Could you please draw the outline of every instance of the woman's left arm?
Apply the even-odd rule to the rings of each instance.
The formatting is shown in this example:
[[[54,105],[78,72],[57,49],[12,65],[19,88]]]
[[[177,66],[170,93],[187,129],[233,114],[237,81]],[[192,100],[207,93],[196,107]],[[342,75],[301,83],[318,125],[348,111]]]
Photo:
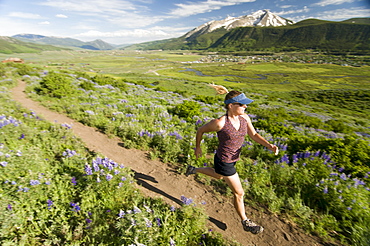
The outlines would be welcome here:
[[[259,134],[256,131],[251,121],[249,116],[246,113],[245,115],[244,113],[243,118],[245,118],[247,122],[248,131],[247,132],[251,139],[260,144],[264,146],[270,150],[276,155],[278,154],[279,150],[277,146],[273,144],[270,143]]]

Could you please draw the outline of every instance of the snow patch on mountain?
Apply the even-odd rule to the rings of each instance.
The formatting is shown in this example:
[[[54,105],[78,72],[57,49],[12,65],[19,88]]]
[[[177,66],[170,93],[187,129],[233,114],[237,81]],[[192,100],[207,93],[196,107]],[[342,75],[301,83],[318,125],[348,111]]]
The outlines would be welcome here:
[[[190,37],[194,35],[198,36],[207,33],[211,32],[219,28],[224,28],[228,30],[238,27],[256,26],[261,27],[272,26],[276,27],[279,26],[283,26],[293,24],[294,22],[284,18],[272,13],[268,10],[260,10],[248,15],[237,17],[227,17],[226,19],[222,20],[215,21],[215,20],[203,24],[189,32],[185,36],[186,38]]]

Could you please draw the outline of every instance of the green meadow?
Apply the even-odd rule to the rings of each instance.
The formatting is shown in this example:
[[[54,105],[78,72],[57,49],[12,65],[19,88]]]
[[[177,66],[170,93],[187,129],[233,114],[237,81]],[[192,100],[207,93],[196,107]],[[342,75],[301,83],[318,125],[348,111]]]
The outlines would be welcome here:
[[[355,59],[342,61],[337,57],[319,57],[317,64],[296,54],[291,57],[238,57],[172,52],[115,51],[103,52],[65,51],[61,52],[45,52],[39,55],[19,54],[28,65],[2,65],[3,85],[3,123],[11,117],[26,122],[24,112],[19,113],[6,95],[17,79],[25,79],[29,96],[54,110],[123,140],[125,147],[149,150],[151,157],[171,164],[184,171],[188,164],[199,166],[212,163],[211,157],[218,142],[214,134],[207,135],[202,146],[205,156],[196,161],[192,148],[196,129],[210,119],[224,115],[223,100],[208,84],[213,83],[244,92],[256,101],[248,107],[248,112],[257,131],[268,140],[278,145],[281,151],[275,156],[246,138],[240,163],[237,167],[244,186],[248,205],[262,207],[297,224],[309,233],[320,236],[325,242],[347,245],[368,245],[370,236],[370,123],[370,79],[369,66]],[[98,157],[84,152],[81,145],[65,138],[66,143],[53,142],[53,135],[46,138],[49,143],[25,145],[21,132],[26,131],[36,135],[48,134],[69,135],[67,130],[36,126],[31,121],[29,128],[19,131],[13,123],[1,127],[3,147],[11,154],[18,149],[45,151],[45,155],[50,161],[43,161],[46,170],[50,170],[46,178],[35,171],[21,174],[22,186],[5,193],[2,216],[22,217],[22,208],[27,207],[26,211],[40,217],[40,229],[50,226],[45,222],[54,216],[62,215],[60,220],[49,233],[28,234],[34,229],[27,220],[2,224],[2,240],[10,245],[15,240],[23,240],[24,245],[35,242],[40,245],[44,242],[74,243],[93,242],[109,236],[97,233],[104,229],[102,218],[117,230],[116,242],[151,245],[150,238],[157,238],[170,245],[174,241],[179,245],[193,245],[201,242],[207,245],[223,245],[218,235],[207,235],[204,239],[204,217],[200,216],[198,221],[188,214],[203,212],[189,205],[189,201],[184,198],[184,208],[178,211],[181,215],[173,215],[170,208],[160,202],[136,197],[130,197],[142,212],[146,207],[161,206],[156,213],[125,216],[132,203],[119,207],[110,199],[99,207],[80,192],[83,187],[91,187],[91,192],[97,192],[96,197],[105,197],[106,191],[112,189],[120,196],[119,184],[128,185],[114,172],[107,178],[86,168],[86,161],[92,169]],[[158,225],[154,228],[157,218],[174,223],[185,218],[194,226],[194,237],[186,241],[185,237]],[[20,182],[15,172],[8,172],[7,167],[20,168],[15,155],[8,161],[5,154],[0,156],[3,165],[0,173],[3,183],[1,188],[4,192],[13,181]],[[25,187],[42,187],[34,180],[59,180],[62,174],[63,180],[72,180],[68,187],[60,187],[60,191],[48,188],[48,192],[38,191],[32,194],[23,191]],[[231,196],[231,191],[221,182],[197,175],[198,182],[216,186],[221,195]],[[29,199],[35,199],[45,207],[41,210],[26,205]],[[119,217],[118,221],[104,213],[107,206]],[[77,159],[79,164],[72,169],[69,157]],[[73,237],[73,231],[77,228],[83,232],[80,237]],[[102,186],[94,183],[97,177],[107,182]],[[124,177],[129,179],[131,171],[124,169]],[[142,222],[140,227],[132,223],[132,219]],[[66,149],[85,154],[79,157]],[[63,235],[57,233],[57,228],[63,228]],[[99,215],[91,219],[90,211]],[[127,196],[131,196],[130,188],[126,188]],[[129,231],[132,238],[122,236]],[[17,230],[21,223],[23,231]],[[150,220],[150,227],[144,225]],[[73,185],[76,180],[80,186]]]

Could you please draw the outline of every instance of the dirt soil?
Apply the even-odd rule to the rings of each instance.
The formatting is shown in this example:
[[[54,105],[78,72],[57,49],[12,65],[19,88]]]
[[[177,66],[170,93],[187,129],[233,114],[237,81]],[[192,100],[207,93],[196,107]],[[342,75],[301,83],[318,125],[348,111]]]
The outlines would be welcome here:
[[[72,129],[75,135],[81,139],[90,150],[98,152],[107,157],[130,168],[134,171],[138,186],[144,195],[150,197],[161,198],[170,205],[179,206],[183,203],[179,199],[183,195],[188,198],[192,198],[197,203],[205,202],[204,208],[209,218],[207,226],[214,231],[221,233],[224,237],[238,242],[242,245],[249,246],[255,245],[260,246],[294,246],[298,245],[309,246],[325,245],[320,239],[307,234],[301,229],[289,223],[285,222],[278,217],[262,209],[256,209],[246,206],[246,212],[248,217],[265,227],[264,233],[256,235],[244,231],[240,222],[240,220],[233,207],[231,197],[223,197],[212,191],[212,187],[203,185],[195,180],[193,176],[187,177],[182,173],[165,163],[155,160],[148,159],[148,152],[135,149],[126,149],[122,147],[122,140],[117,138],[111,138],[93,128],[84,125],[64,115],[49,110],[42,106],[38,103],[28,98],[24,92],[26,85],[24,81],[19,81],[17,86],[12,91],[13,99],[46,120],[59,124],[66,123],[72,125]]]

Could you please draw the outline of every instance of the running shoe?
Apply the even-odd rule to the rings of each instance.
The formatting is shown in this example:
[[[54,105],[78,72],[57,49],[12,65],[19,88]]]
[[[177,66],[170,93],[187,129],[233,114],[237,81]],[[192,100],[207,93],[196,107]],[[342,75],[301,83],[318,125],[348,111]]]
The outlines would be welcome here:
[[[265,229],[262,226],[258,225],[250,220],[247,219],[247,220],[242,221],[242,224],[245,231],[250,232],[254,234],[262,233],[261,232]]]
[[[189,165],[187,168],[185,175],[188,177],[189,175],[197,173],[196,172],[196,168],[192,166]]]

